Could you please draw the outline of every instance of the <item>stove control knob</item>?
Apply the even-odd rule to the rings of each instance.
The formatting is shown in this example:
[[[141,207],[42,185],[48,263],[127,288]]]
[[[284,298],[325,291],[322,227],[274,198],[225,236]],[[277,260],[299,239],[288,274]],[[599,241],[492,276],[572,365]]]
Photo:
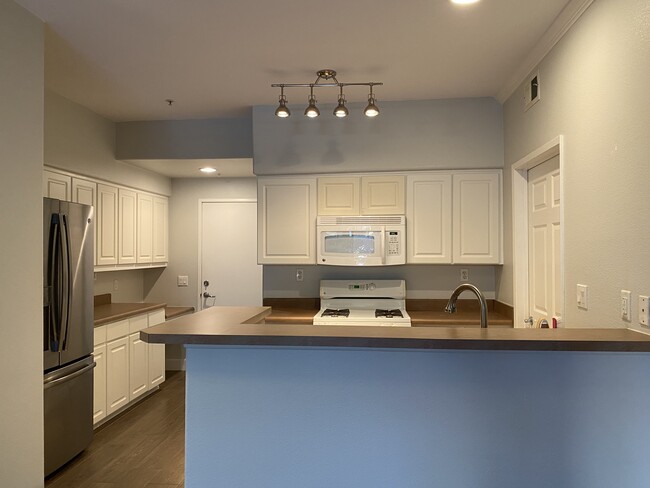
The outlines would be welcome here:
[[[368,289],[371,290],[375,290],[376,288],[376,287],[375,283],[371,283],[368,285]]]

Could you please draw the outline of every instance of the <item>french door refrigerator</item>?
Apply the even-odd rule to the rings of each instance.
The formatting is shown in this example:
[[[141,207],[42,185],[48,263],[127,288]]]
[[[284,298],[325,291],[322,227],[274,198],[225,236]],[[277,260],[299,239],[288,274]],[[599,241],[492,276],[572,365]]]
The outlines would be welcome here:
[[[85,449],[90,443],[92,436],[93,369],[95,365],[92,354],[93,346],[93,278],[94,220],[93,207],[51,199],[44,198],[43,206],[44,210],[43,326],[44,376],[44,465],[46,477]]]

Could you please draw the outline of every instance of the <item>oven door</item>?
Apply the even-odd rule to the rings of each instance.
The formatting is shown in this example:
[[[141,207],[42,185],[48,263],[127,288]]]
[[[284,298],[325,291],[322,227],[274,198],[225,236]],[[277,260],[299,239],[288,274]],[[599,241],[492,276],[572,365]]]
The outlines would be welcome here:
[[[383,226],[370,228],[366,226],[353,227],[347,226],[318,226],[317,255],[317,263],[325,265],[364,266],[380,266],[386,264],[385,239],[386,230]]]

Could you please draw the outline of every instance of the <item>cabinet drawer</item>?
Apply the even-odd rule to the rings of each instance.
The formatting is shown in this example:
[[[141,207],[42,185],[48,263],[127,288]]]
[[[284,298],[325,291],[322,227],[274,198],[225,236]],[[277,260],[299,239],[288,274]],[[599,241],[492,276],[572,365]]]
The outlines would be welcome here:
[[[107,327],[109,326],[101,326],[99,327],[95,327],[93,333],[94,331],[94,338],[93,345],[96,346],[105,343],[107,340]]]
[[[129,333],[129,319],[125,320],[119,321],[107,325],[107,334],[106,340],[111,341],[121,337],[127,336]]]
[[[148,327],[148,321],[147,314],[143,314],[129,318],[129,333],[133,333],[141,330]]]
[[[148,326],[151,327],[159,324],[165,322],[165,311],[162,307],[161,309],[151,312],[148,315]]]

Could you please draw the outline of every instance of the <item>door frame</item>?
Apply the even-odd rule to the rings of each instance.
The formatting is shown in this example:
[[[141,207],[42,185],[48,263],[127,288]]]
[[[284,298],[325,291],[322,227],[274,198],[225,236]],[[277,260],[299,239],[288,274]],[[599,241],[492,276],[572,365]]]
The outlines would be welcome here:
[[[202,300],[201,300],[203,291],[202,276],[202,243],[203,221],[203,203],[257,203],[257,198],[204,198],[198,200],[198,232],[197,245],[198,249],[197,276],[197,306],[196,310],[198,311],[202,310]]]
[[[565,273],[565,264],[564,199],[564,157],[563,136],[559,135],[536,149],[513,164],[511,168],[512,188],[512,234],[513,256],[513,291],[514,313],[514,327],[525,327],[524,321],[529,315],[529,266],[528,209],[528,171],[532,168],[555,156],[559,156],[560,174],[560,293],[562,299],[561,313],[564,319],[566,306],[564,277]]]

